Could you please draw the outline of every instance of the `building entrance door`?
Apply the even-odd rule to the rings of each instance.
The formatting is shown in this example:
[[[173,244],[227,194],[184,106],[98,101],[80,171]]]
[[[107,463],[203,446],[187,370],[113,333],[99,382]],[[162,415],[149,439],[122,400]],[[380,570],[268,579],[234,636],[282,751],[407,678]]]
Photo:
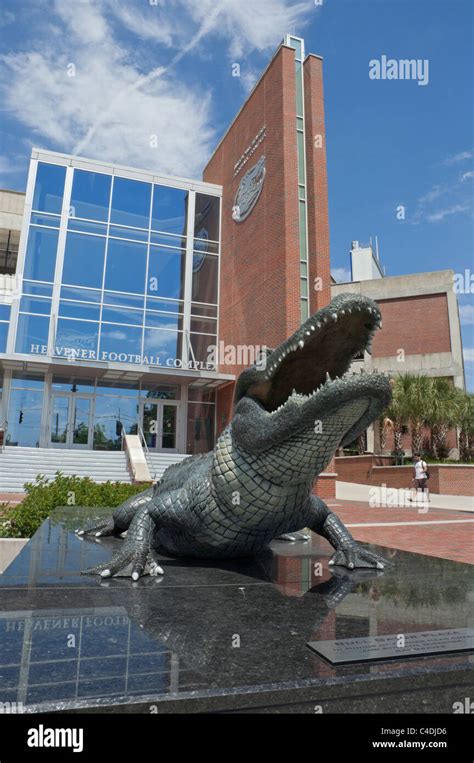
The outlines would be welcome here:
[[[53,447],[74,448],[81,448],[86,449],[91,447],[91,398],[65,393],[67,394],[53,394],[52,399],[50,434],[50,443]]]
[[[143,401],[141,405],[141,415],[142,427],[145,440],[149,449],[158,452],[178,452],[179,412],[179,404],[177,401],[161,400],[154,400],[152,401]]]

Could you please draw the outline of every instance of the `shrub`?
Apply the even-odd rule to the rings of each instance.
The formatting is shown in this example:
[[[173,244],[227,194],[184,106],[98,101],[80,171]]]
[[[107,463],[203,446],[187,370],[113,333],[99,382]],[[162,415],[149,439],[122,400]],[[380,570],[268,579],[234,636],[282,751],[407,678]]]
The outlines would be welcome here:
[[[0,537],[31,537],[42,523],[56,507],[68,505],[87,506],[107,506],[114,507],[119,505],[129,497],[146,489],[149,485],[145,484],[135,485],[117,482],[96,483],[88,477],[67,476],[57,471],[53,481],[43,475],[37,475],[35,482],[25,484],[26,497],[20,504],[11,508],[0,517]]]

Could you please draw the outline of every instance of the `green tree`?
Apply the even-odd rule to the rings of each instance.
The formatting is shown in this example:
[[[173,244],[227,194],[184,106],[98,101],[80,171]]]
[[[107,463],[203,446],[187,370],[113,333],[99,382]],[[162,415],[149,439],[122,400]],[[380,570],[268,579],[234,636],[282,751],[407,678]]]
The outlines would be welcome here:
[[[447,452],[447,447],[446,442],[449,429],[456,425],[458,418],[458,412],[460,400],[458,392],[447,379],[439,377],[429,379],[429,395],[426,407],[426,420],[431,428],[431,444],[433,456],[438,459],[446,456]]]
[[[460,459],[463,461],[471,461],[474,442],[474,394],[458,390],[457,393],[457,411],[456,424],[460,427],[459,438]]]

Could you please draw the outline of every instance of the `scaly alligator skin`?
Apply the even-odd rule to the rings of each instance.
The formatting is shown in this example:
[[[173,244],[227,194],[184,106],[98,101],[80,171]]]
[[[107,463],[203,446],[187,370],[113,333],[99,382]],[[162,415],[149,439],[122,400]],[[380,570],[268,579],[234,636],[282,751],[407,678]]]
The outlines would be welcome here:
[[[332,302],[309,319],[292,336],[239,376],[235,391],[233,420],[218,438],[214,451],[204,455],[196,455],[168,468],[156,486],[128,500],[115,510],[111,518],[77,531],[79,535],[116,536],[127,530],[126,538],[110,561],[89,570],[85,574],[99,573],[104,577],[130,573],[135,580],[143,574],[164,574],[154,557],[152,551],[171,556],[202,558],[224,558],[248,556],[261,552],[275,538],[307,527],[326,538],[337,550],[329,563],[353,568],[360,567],[383,568],[387,562],[381,557],[357,544],[339,518],[311,491],[314,478],[324,470],[338,446],[354,441],[390,402],[390,381],[382,375],[347,374],[352,358],[369,347],[373,335],[381,324],[380,313],[375,302],[362,295],[338,295]]]

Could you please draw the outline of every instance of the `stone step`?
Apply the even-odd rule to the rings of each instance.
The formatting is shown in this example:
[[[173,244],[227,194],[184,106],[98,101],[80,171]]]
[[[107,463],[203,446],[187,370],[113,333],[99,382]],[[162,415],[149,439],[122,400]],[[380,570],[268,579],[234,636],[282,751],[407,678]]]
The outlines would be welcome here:
[[[97,451],[85,450],[6,447],[0,454],[0,492],[21,492],[25,482],[34,482],[39,473],[52,479],[59,470],[66,475],[87,476],[97,482],[116,481],[131,482],[125,453],[121,451]],[[185,454],[165,453],[149,453],[147,458],[152,479],[158,479],[169,465],[180,461],[187,457]]]

